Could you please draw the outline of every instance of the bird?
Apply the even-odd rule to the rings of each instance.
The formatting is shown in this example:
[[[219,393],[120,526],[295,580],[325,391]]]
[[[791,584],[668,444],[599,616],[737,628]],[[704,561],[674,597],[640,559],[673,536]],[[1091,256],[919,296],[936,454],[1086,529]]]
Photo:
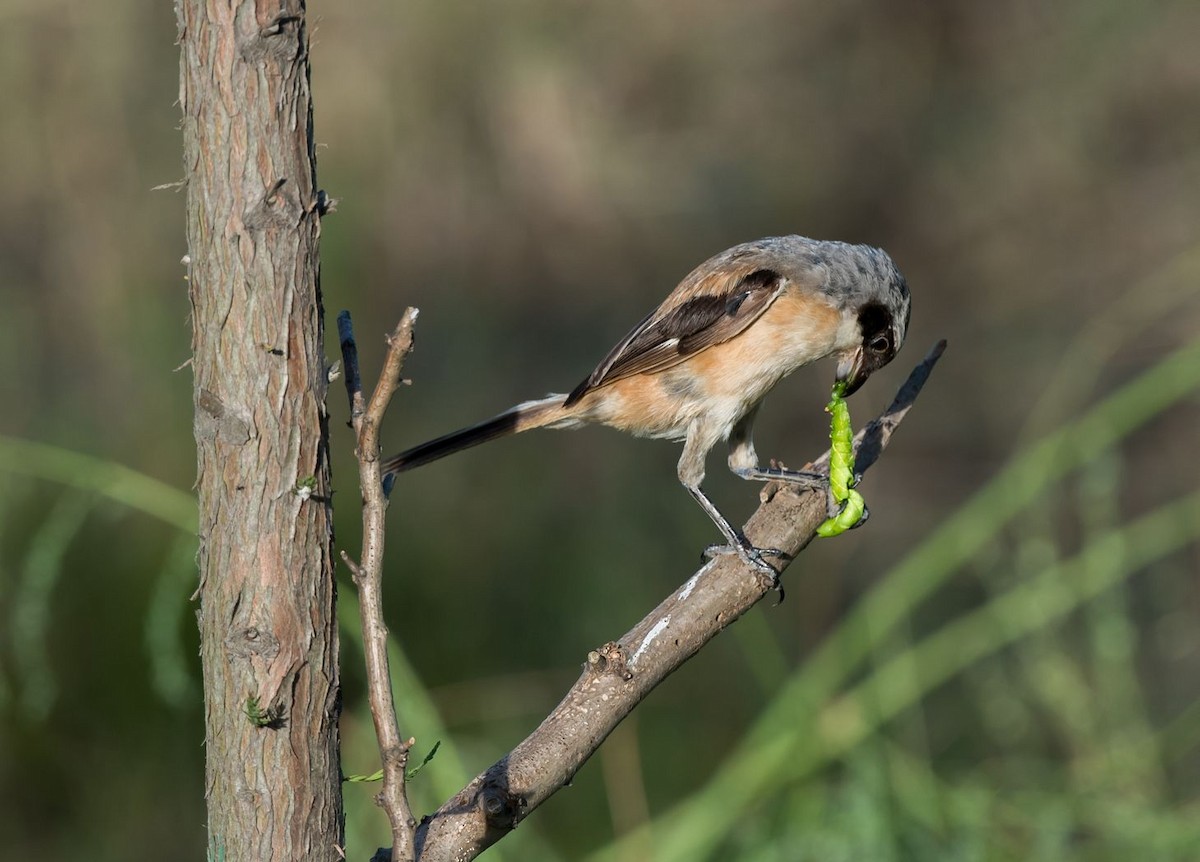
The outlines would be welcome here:
[[[489,419],[415,446],[381,462],[384,477],[423,465],[484,442],[538,428],[569,429],[596,422],[641,437],[681,441],[684,447],[676,469],[679,481],[713,521],[726,542],[706,549],[706,556],[731,553],[774,580],[779,572],[765,558],[784,555],[780,550],[754,547],[727,519],[702,489],[708,452],[722,441],[728,442],[728,468],[746,480],[787,482],[807,488],[829,487],[826,475],[760,465],[751,432],[764,397],[789,373],[829,357],[837,359],[836,378],[847,396],[858,390],[873,372],[889,364],[903,344],[912,310],[907,282],[889,255],[877,247],[789,235],[742,243],[714,256],[692,270],[655,310],[638,323],[571,392],[523,402]]]

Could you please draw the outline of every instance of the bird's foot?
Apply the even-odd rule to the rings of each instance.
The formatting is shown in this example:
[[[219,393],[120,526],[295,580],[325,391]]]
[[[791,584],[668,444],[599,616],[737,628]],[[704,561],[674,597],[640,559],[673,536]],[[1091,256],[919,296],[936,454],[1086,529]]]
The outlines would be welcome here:
[[[735,544],[714,544],[706,547],[702,555],[704,559],[712,559],[717,556],[735,554],[760,574],[768,588],[777,592],[779,597],[776,604],[783,603],[784,591],[779,578],[780,570],[770,564],[766,558],[773,557],[789,561],[793,558],[785,551],[774,548],[758,548],[753,546],[745,538]]]
[[[817,490],[830,487],[830,480],[828,472],[819,472],[811,470],[793,470],[788,468],[785,463],[777,459],[770,459],[768,468],[755,467],[749,470],[734,470],[735,473],[745,478],[750,478],[781,483],[800,489],[810,489]]]
[[[790,555],[783,550],[772,548],[757,548],[747,543],[739,543],[735,545],[723,544],[713,544],[706,547],[703,552],[703,559],[711,559],[717,556],[736,554],[745,562],[765,574],[778,576],[778,570],[764,559],[769,556],[790,559]]]

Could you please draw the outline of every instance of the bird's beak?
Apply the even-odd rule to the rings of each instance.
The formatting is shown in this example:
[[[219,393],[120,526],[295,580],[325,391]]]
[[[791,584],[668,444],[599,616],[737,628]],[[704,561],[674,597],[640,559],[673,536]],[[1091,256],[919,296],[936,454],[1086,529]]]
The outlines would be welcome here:
[[[857,391],[870,375],[870,371],[865,366],[863,349],[859,347],[842,355],[838,364],[836,381],[844,384],[844,396],[848,396]]]

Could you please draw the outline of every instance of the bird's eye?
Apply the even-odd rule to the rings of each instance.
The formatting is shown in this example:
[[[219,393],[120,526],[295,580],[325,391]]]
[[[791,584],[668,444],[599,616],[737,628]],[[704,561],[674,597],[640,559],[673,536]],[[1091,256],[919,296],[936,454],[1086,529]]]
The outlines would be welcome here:
[[[876,337],[870,342],[869,346],[872,351],[882,354],[888,352],[890,342],[886,335],[881,335]]]

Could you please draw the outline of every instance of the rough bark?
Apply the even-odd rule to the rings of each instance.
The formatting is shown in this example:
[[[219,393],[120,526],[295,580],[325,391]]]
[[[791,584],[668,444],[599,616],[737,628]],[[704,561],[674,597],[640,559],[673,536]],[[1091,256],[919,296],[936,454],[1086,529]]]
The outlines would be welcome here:
[[[198,453],[200,620],[205,693],[209,858],[251,860],[338,859],[343,837],[338,735],[339,686],[325,397],[327,387],[318,263],[321,196],[315,182],[305,7],[302,1],[177,0],[186,178],[190,292],[192,304],[195,437]]]

